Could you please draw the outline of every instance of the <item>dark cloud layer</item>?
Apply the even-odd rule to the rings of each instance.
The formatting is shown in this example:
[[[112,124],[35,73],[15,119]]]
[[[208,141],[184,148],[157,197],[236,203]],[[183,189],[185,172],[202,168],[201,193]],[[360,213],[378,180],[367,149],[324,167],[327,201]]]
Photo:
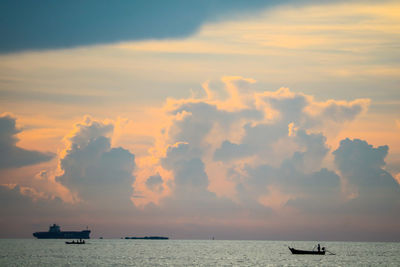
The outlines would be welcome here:
[[[13,168],[21,167],[35,164],[48,161],[52,159],[54,155],[50,153],[45,153],[37,151],[29,150],[24,149],[17,146],[16,144],[18,140],[16,134],[20,132],[16,127],[16,120],[8,115],[0,117],[0,169]]]
[[[183,0],[163,1],[152,0],[142,1],[121,1],[89,0],[85,1],[67,0],[57,1],[45,0],[40,2],[29,0],[18,1],[6,0],[0,2],[0,35],[3,39],[0,43],[0,52],[5,53],[26,50],[65,48],[85,45],[102,44],[125,41],[151,39],[182,38],[194,33],[206,22],[229,18],[234,14],[260,10],[267,7],[276,5],[286,1],[262,1],[258,0],[246,1],[237,0],[233,1],[221,0],[187,1]]]

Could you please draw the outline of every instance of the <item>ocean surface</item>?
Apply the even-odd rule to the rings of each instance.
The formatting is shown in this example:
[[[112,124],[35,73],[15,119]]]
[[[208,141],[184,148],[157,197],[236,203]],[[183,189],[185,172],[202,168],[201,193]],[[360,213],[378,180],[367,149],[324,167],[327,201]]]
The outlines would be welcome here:
[[[133,240],[111,239],[89,239],[85,245],[67,245],[64,240],[11,239],[0,239],[0,266],[318,266],[400,266],[400,243],[333,242],[319,242],[335,255],[292,255],[286,246],[291,246],[301,249],[312,249],[317,242],[281,241],[244,241],[210,240]]]

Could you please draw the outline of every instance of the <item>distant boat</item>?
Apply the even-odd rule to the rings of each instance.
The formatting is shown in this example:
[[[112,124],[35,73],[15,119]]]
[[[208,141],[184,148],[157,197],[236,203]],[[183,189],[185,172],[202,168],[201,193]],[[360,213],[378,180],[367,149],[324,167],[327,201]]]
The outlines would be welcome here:
[[[64,243],[69,244],[85,244],[85,241],[84,240],[74,241],[74,240],[71,242],[67,241]]]
[[[325,255],[325,251],[324,247],[321,251],[316,251],[300,250],[293,248],[288,247],[289,249],[292,253],[293,254],[301,254],[318,255]]]
[[[47,232],[37,232],[33,233],[33,236],[39,239],[90,239],[90,230],[76,231],[62,231],[60,230],[60,226],[56,224],[54,224],[49,227],[49,231]]]
[[[156,236],[145,236],[143,237],[125,237],[125,239],[139,239],[154,240],[168,240],[169,238],[170,237]]]

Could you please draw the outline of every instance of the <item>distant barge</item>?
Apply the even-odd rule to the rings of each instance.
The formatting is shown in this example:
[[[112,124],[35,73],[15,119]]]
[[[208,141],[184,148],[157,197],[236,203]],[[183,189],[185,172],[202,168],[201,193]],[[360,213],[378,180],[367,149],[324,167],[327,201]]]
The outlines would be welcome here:
[[[47,232],[37,232],[33,233],[33,236],[39,239],[90,239],[90,235],[91,231],[87,229],[88,230],[76,231],[62,231],[60,230],[60,226],[56,224],[54,224],[49,227],[49,231]]]
[[[154,236],[145,236],[143,237],[125,237],[125,239],[139,239],[154,240],[168,240],[169,238],[170,237]]]

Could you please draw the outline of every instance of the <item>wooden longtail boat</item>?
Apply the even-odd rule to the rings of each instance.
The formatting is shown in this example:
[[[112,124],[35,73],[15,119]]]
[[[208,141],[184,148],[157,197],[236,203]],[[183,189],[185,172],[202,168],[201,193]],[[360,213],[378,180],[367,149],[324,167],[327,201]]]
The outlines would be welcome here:
[[[317,255],[325,255],[325,251],[324,249],[320,251],[314,251],[300,250],[293,248],[288,247],[289,249],[292,253],[293,254],[300,254]]]

